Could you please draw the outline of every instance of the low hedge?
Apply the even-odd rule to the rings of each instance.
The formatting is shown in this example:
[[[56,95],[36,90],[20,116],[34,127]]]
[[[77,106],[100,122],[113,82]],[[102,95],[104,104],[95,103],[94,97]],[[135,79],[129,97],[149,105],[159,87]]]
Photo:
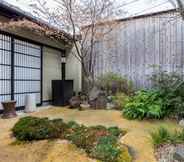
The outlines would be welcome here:
[[[66,123],[61,119],[48,120],[48,118],[26,117],[20,119],[15,125],[12,130],[13,134],[17,140],[22,141],[30,141],[35,140],[50,139],[57,138],[70,140],[74,144],[78,147],[84,149],[92,158],[96,158],[102,162],[125,162],[122,160],[123,154],[126,151],[120,146],[118,141],[119,137],[125,134],[125,132],[121,130],[117,127],[111,127],[107,128],[103,126],[97,126],[87,127],[83,125],[79,125],[79,124],[73,121]],[[130,157],[127,154],[126,157]],[[131,161],[125,161],[130,162]]]
[[[55,138],[59,138],[62,133],[64,132],[67,127],[67,125],[61,120],[63,119],[50,120],[47,118],[46,118],[27,117],[20,119],[15,125],[12,130],[14,135],[18,140],[22,141],[26,141],[37,140]]]

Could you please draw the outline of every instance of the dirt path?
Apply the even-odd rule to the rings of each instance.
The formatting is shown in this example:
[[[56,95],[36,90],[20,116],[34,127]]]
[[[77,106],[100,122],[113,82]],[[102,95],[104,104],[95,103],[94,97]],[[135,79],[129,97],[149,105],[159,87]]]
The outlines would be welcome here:
[[[83,111],[73,110],[65,108],[52,108],[34,113],[32,115],[40,117],[58,118],[62,118],[66,121],[70,121],[73,120],[86,125],[95,125],[99,124],[107,126],[118,126],[129,131],[121,140],[121,142],[127,145],[132,149],[134,156],[136,162],[156,162],[153,151],[154,151],[150,139],[149,132],[152,131],[160,126],[169,127],[167,128],[174,129],[179,128],[176,123],[169,121],[130,121],[125,119],[121,117],[121,112],[116,111],[98,110],[89,110]],[[10,145],[14,140],[11,136],[10,130],[18,119],[16,117],[15,119],[7,120],[0,119],[0,162],[52,162],[93,162],[94,160],[87,158],[86,154],[72,146],[57,140],[52,142],[42,141],[18,146],[14,146]]]

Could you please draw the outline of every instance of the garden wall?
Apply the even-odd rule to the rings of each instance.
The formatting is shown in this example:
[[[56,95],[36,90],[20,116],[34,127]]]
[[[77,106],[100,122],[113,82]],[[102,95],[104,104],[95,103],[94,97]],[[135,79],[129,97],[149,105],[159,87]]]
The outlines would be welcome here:
[[[176,71],[182,75],[184,71],[183,62],[184,57],[183,53],[184,49],[184,22],[176,11],[168,11],[160,13],[128,19],[120,20],[118,26],[109,34],[102,41],[98,41],[95,47],[95,50],[97,54],[96,60],[95,71],[95,75],[98,76],[107,72],[115,72],[127,77],[132,80],[137,88],[150,87],[151,83],[148,79],[151,74],[159,67],[163,70],[172,71]]]

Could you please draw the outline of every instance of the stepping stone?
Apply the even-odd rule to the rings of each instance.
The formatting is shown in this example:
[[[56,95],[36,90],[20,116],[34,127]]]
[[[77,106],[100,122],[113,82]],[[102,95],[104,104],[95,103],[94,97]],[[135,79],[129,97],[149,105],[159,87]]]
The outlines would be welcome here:
[[[184,146],[178,146],[176,149],[175,153],[174,151],[174,157],[173,155],[174,160],[177,160],[179,162],[184,162]]]

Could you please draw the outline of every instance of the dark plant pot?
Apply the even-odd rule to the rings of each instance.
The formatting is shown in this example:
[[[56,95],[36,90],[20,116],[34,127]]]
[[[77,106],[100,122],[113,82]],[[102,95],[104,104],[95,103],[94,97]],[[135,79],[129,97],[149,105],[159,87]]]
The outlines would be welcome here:
[[[6,102],[2,102],[3,108],[3,114],[2,118],[6,119],[16,117],[17,116],[16,111],[16,106],[15,108],[16,102],[17,101],[4,101]]]

